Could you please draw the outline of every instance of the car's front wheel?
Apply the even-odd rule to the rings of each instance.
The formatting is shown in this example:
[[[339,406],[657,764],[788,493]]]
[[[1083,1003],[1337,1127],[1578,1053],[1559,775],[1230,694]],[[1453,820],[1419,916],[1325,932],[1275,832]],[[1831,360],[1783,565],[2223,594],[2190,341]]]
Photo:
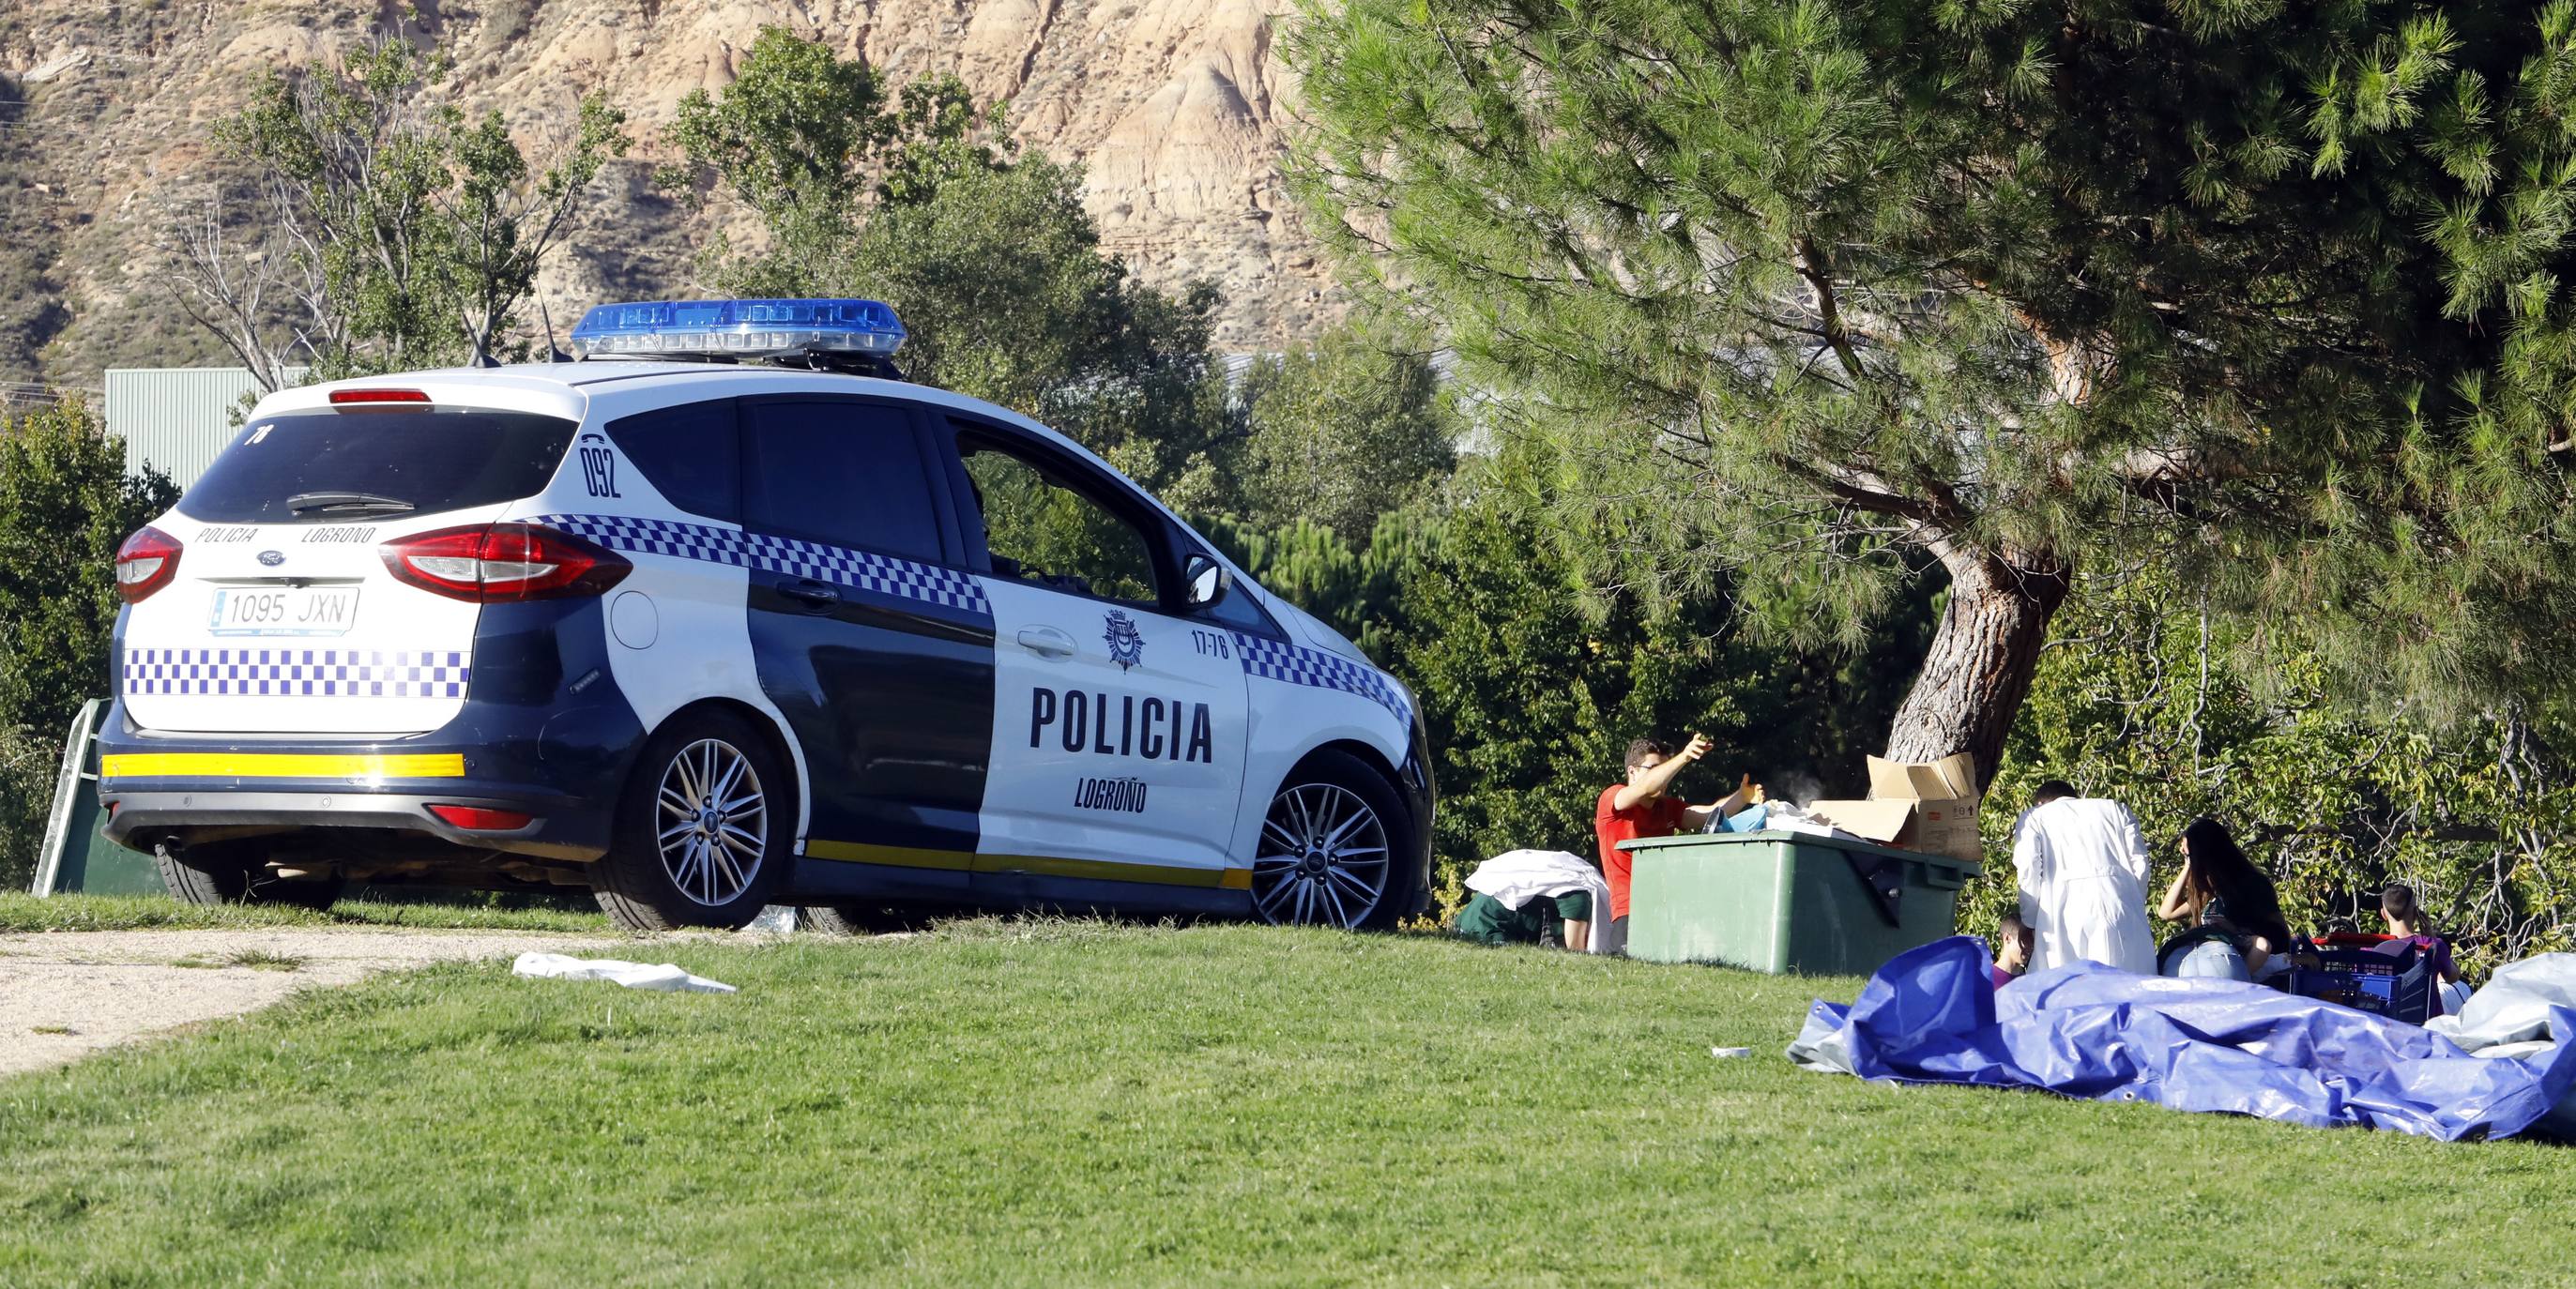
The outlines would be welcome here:
[[[666,724],[648,743],[620,803],[610,851],[597,865],[596,901],[621,927],[638,931],[662,931],[685,926],[744,927],[763,909],[788,862],[788,837],[794,827],[789,780],[777,757],[748,721],[730,713],[709,711],[685,715]]]
[[[1256,915],[1272,924],[1328,926],[1349,929],[1391,926],[1411,898],[1407,823],[1396,796],[1383,777],[1357,758],[1335,752],[1320,752],[1306,759],[1277,791],[1265,817],[1251,875],[1251,894]]]
[[[925,905],[892,903],[854,902],[829,905],[806,905],[801,908],[800,924],[819,934],[833,936],[864,936],[923,930],[941,910]]]

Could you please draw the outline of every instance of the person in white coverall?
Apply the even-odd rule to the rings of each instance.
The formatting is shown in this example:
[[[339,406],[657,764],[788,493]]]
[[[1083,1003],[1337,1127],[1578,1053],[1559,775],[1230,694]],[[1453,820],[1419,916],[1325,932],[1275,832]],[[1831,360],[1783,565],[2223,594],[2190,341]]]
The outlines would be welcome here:
[[[2032,806],[2016,825],[2014,852],[2021,914],[2035,941],[2029,969],[2039,971],[2086,959],[2145,976],[2156,974],[2156,951],[2145,908],[2150,856],[2138,822],[2126,807],[2112,800],[2080,798],[2063,780],[2041,784]]]

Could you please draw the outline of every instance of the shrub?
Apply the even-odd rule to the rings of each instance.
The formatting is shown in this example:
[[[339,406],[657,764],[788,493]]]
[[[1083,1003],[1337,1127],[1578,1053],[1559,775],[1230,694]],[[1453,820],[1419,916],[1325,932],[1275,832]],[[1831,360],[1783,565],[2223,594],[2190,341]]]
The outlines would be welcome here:
[[[84,700],[111,693],[110,644],[119,604],[114,592],[113,555],[126,536],[174,503],[178,490],[159,472],[127,478],[123,446],[85,403],[73,401],[0,422],[0,733],[8,750],[0,754],[0,788],[9,798],[0,808],[0,884],[22,883],[31,868],[48,806],[60,740]]]

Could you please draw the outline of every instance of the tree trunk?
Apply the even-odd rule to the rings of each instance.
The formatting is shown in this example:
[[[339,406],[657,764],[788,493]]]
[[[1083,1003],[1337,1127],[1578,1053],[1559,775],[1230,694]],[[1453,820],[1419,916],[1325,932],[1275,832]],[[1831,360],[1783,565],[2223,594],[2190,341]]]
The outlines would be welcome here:
[[[1938,551],[1952,580],[1949,596],[1922,669],[1894,718],[1886,756],[1899,762],[1930,762],[1963,751],[1974,756],[1980,792],[1990,785],[1999,766],[2006,737],[2029,691],[2050,620],[2068,595],[2069,571],[2050,559],[2015,565],[1994,552],[1947,546]]]

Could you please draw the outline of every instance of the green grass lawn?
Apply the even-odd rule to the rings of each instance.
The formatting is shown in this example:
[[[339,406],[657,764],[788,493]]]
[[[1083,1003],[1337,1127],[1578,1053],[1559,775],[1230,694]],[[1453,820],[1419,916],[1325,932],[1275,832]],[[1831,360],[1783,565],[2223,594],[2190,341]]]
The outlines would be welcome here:
[[[383,893],[361,892],[374,898],[341,899],[327,913],[280,905],[194,906],[163,895],[56,895],[44,899],[18,892],[0,892],[0,933],[145,929],[223,929],[283,926],[379,925],[450,929],[569,931],[593,934],[618,934],[606,915],[561,901],[530,907],[497,907],[478,902],[472,894],[387,898]]]
[[[1795,1070],[1779,1056],[1813,992],[1846,999],[1858,985],[1472,947],[1426,937],[977,921],[899,940],[650,946],[739,995],[643,995],[600,984],[513,980],[499,966],[442,968],[303,998],[244,1022],[0,1085],[0,1284],[382,1283],[917,1284],[1289,1283],[2338,1285],[2567,1282],[2576,1151],[2522,1142],[2459,1145],[1966,1089],[1899,1089]],[[1754,1059],[1712,1059],[1711,1045],[1751,1045]]]

